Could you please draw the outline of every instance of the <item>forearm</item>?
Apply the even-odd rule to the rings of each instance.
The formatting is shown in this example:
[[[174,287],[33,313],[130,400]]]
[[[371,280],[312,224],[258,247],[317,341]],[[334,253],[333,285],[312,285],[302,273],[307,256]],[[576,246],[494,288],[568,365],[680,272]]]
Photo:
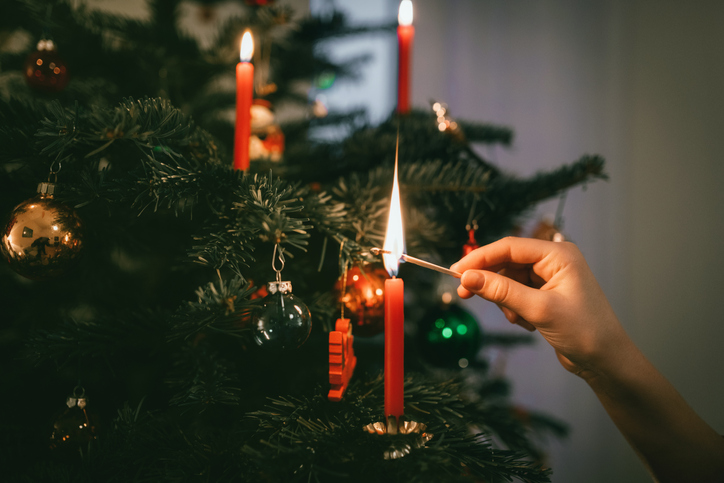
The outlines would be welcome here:
[[[596,371],[586,379],[616,425],[659,482],[695,482],[700,483],[724,481],[724,439],[696,414],[676,390],[630,341],[619,353],[620,357]]]

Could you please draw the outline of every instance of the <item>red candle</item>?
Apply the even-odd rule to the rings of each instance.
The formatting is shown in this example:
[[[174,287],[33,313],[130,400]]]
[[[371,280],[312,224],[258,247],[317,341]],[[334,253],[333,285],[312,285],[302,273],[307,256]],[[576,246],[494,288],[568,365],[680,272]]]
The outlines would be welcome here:
[[[399,417],[404,415],[404,285],[401,279],[393,278],[385,281],[385,414],[388,424],[388,432],[395,432],[399,424]],[[401,213],[397,166],[396,161],[388,222],[384,245],[383,262],[389,274],[394,278],[398,272],[400,258],[404,252],[404,237]]]
[[[245,170],[249,168],[249,143],[251,131],[251,109],[253,96],[254,74],[254,67],[251,63],[254,48],[251,33],[247,30],[244,34],[241,42],[240,59],[236,69],[236,117],[234,151],[234,169]]]
[[[414,39],[414,28],[412,25],[412,4],[410,0],[403,0],[400,4],[398,18],[399,25],[397,30],[398,36],[399,51],[398,60],[398,101],[397,112],[400,114],[405,114],[409,112],[410,108],[409,96],[410,86],[410,69],[413,39]]]
[[[385,416],[392,417],[398,418],[404,414],[404,284],[402,279],[393,278],[385,280],[385,366],[384,371],[385,393]]]

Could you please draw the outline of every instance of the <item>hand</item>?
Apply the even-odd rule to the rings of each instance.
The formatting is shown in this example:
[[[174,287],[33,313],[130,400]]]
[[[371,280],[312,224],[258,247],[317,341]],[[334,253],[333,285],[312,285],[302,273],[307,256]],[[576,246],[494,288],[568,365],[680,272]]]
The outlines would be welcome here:
[[[573,243],[508,237],[475,250],[450,268],[463,274],[458,292],[461,297],[468,298],[475,294],[498,305],[509,321],[531,330],[537,329],[556,351],[559,360],[566,369],[586,379],[594,376],[608,365],[614,363],[620,351],[633,346],[618,320],[580,251]]]

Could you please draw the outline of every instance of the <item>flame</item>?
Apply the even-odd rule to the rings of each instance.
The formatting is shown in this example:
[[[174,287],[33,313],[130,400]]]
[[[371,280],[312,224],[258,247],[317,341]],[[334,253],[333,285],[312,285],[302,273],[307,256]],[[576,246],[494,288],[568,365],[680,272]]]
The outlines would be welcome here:
[[[401,212],[401,207],[399,191],[397,160],[395,166],[393,186],[391,197],[390,208],[387,229],[383,249],[391,253],[383,253],[383,261],[385,268],[392,277],[396,276],[399,268],[399,262],[404,252],[404,237]]]
[[[402,0],[399,7],[398,17],[398,21],[399,25],[403,26],[407,26],[412,25],[413,17],[413,8],[411,0]]]
[[[240,49],[240,62],[250,62],[252,58],[254,50],[254,45],[252,36],[250,31],[246,30],[243,35],[241,42]]]

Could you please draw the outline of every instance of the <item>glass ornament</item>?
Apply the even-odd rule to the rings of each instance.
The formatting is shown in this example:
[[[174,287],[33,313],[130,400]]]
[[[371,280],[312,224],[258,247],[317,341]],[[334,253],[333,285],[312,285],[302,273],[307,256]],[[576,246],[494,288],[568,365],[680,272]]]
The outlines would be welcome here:
[[[312,323],[310,311],[303,302],[292,294],[291,281],[276,281],[267,283],[268,294],[262,301],[262,305],[254,311],[252,322],[253,341],[259,346],[271,350],[287,350],[300,347],[307,339],[311,331]]]
[[[25,62],[23,72],[25,80],[29,85],[37,90],[50,93],[54,93],[61,92],[67,85],[70,77],[67,66],[58,54],[53,41],[46,39],[41,39],[37,45],[37,50],[29,55]]]
[[[67,398],[66,403],[67,407],[58,418],[54,422],[50,445],[51,449],[81,445],[96,439],[96,425],[94,421],[94,416],[87,410],[87,399],[85,395],[85,391],[82,387],[78,386],[74,390],[72,395]]]
[[[373,336],[383,332],[385,324],[384,301],[384,282],[391,277],[384,268],[378,265],[368,265],[363,267],[355,266],[347,271],[345,286],[343,288],[344,277],[340,278],[335,286],[339,302],[344,305],[344,316],[351,320],[355,336],[364,337]]]
[[[76,263],[83,249],[83,223],[73,209],[57,201],[52,197],[56,189],[55,183],[39,183],[38,190],[39,196],[21,203],[11,212],[9,222],[5,225],[0,237],[0,251],[13,270],[24,277],[35,280],[45,280],[62,274]]]
[[[423,319],[419,322],[417,338],[418,347],[424,360],[439,367],[466,367],[469,361],[474,359],[481,345],[482,339],[481,330],[475,318],[467,311],[458,305],[452,304],[438,307],[429,311]]]

